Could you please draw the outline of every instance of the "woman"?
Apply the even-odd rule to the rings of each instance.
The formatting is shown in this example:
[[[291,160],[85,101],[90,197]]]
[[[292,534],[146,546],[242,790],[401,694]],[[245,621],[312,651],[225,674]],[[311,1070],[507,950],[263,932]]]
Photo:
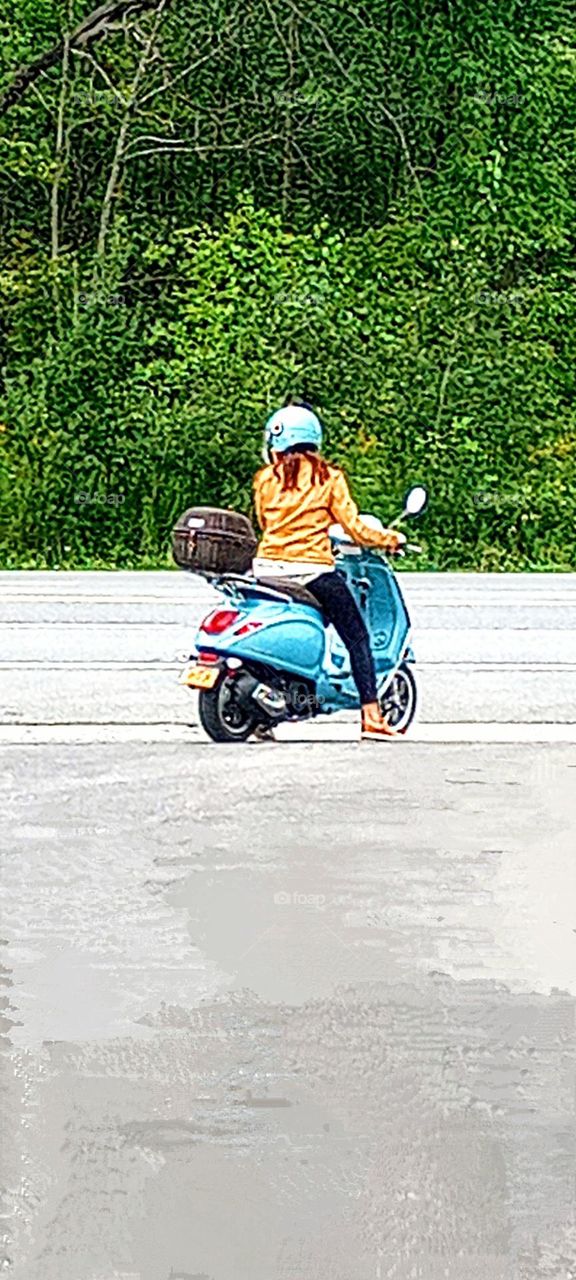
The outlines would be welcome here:
[[[303,584],[319,601],[326,617],[334,626],[350,653],[352,672],[359,692],[362,708],[362,738],[381,739],[397,736],[381,714],[377,698],[376,676],[367,627],[353,596],[343,577],[336,569],[329,536],[330,525],[338,522],[358,545],[393,551],[405,540],[403,535],[391,530],[374,530],[361,520],[342,472],[325,461],[319,452],[322,441],[322,427],[308,403],[292,401],[272,415],[266,424],[265,443],[269,464],[257,473],[254,484],[256,514],[263,534],[254,563],[254,573],[259,578],[287,576]]]

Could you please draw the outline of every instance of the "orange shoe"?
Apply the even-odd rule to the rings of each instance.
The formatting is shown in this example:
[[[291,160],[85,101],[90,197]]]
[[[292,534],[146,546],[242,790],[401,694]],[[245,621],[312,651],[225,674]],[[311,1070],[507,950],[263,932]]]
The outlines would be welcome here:
[[[401,736],[395,729],[388,725],[382,717],[380,721],[374,720],[362,720],[361,735],[361,740],[386,740],[397,739]]]

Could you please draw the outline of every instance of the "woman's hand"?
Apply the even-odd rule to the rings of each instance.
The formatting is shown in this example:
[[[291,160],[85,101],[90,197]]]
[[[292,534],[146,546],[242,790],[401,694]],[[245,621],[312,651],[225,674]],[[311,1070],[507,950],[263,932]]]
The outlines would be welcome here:
[[[399,550],[406,542],[406,536],[402,533],[396,530],[386,529],[382,532],[385,540],[382,545],[382,549],[393,554]]]

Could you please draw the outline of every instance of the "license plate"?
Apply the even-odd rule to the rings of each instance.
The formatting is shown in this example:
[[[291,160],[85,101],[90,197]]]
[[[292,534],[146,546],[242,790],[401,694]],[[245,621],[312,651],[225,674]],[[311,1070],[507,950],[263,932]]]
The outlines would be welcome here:
[[[182,674],[180,678],[180,682],[190,687],[205,689],[212,688],[217,682],[219,675],[219,669],[216,665],[212,667],[200,665],[195,665],[186,669]]]

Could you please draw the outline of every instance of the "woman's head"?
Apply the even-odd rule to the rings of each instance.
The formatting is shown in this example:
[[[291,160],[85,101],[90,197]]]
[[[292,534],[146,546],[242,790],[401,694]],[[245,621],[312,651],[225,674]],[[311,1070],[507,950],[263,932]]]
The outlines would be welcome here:
[[[310,464],[308,473],[310,483],[324,482],[328,475],[327,463],[319,456],[319,449],[322,443],[322,426],[310,403],[291,396],[282,408],[274,413],[268,420],[265,430],[265,459],[273,463],[275,474],[285,490],[297,488],[302,472],[301,462],[306,458]]]
[[[265,431],[265,447],[268,452],[273,451],[277,455],[297,446],[306,445],[310,448],[320,449],[322,442],[322,427],[319,419],[309,404],[304,401],[296,401],[292,398],[285,406],[271,415],[266,424]]]

